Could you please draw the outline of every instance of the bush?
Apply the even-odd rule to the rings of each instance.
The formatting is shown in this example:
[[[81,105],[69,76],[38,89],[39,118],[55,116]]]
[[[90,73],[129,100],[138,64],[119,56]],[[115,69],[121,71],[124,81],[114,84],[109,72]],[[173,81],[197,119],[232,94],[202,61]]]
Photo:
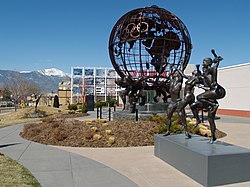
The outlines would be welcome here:
[[[149,120],[152,121],[157,122],[159,130],[159,133],[165,133],[167,129],[166,121],[167,117],[166,115],[153,115],[149,117]],[[179,116],[176,114],[174,114],[171,119],[171,125],[170,132],[173,133],[181,133],[183,130],[182,125],[181,125]],[[195,134],[199,134],[199,126],[198,126],[195,128],[193,128],[193,125],[187,121],[188,131],[189,132]]]
[[[106,102],[106,106],[108,106],[108,103],[110,107],[113,107],[118,104],[118,101],[109,97],[108,97]]]
[[[156,132],[162,134],[165,133],[167,130],[167,125],[164,123],[159,123],[161,124],[157,124],[159,125],[158,128],[158,132]]]
[[[81,105],[80,108],[79,108],[82,113],[87,113],[88,112],[86,104],[85,103]]]
[[[95,108],[108,106],[111,107],[113,107],[118,104],[118,101],[114,99],[112,99],[108,97],[106,102],[104,101],[99,101],[95,102],[94,108],[95,106]]]
[[[97,108],[106,106],[106,102],[102,101],[97,101],[96,103],[95,101],[94,107]]]
[[[75,114],[76,113],[75,110],[71,110],[67,113],[70,114]]]
[[[69,104],[68,107],[69,110],[73,110],[76,111],[78,109],[77,104]]]
[[[149,116],[149,120],[152,121],[154,121],[158,123],[166,123],[166,120],[167,116],[165,115],[151,115],[153,116]]]

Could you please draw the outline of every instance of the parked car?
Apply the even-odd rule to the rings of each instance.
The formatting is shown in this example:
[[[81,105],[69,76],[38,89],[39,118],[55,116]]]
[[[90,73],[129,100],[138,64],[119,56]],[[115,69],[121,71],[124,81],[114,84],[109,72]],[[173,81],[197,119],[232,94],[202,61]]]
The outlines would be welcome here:
[[[10,101],[1,101],[0,103],[0,107],[14,107],[14,102]]]

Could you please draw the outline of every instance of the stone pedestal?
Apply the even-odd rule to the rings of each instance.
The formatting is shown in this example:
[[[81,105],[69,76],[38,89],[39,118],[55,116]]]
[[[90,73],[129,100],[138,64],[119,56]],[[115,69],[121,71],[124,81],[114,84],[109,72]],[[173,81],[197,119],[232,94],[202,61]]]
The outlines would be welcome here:
[[[179,134],[175,135],[171,135],[166,137],[162,135],[155,135],[155,155],[166,162],[204,186],[209,186],[230,184],[234,183],[250,181],[250,150],[248,149],[237,146],[219,141],[217,141],[213,144],[208,143],[209,139],[207,138],[196,135],[193,135],[191,139],[186,139],[184,134]]]

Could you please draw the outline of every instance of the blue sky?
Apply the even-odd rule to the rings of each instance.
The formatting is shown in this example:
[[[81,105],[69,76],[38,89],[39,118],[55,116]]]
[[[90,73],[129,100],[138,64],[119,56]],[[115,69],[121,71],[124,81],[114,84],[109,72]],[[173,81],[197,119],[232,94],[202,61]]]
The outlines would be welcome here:
[[[221,67],[250,62],[250,1],[244,0],[211,0],[207,1],[195,0],[93,0],[89,1],[79,0],[0,0],[0,69],[5,70],[15,70],[19,71],[26,70],[36,70],[55,67],[69,73],[71,66],[85,66],[112,67],[109,57],[108,50],[108,42],[110,33],[117,20],[127,12],[136,8],[154,5],[164,8],[178,16],[184,22],[190,33],[193,46],[190,63],[195,64],[201,63],[203,58],[208,56],[212,57],[210,51],[213,47],[224,59],[221,63]]]

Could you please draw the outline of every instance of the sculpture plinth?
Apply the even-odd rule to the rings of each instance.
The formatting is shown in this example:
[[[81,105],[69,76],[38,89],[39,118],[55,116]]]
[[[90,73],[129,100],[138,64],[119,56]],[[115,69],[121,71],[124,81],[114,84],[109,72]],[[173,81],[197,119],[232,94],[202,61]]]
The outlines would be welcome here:
[[[186,139],[181,133],[176,135],[167,136],[157,135],[155,137],[155,155],[166,162],[185,174],[204,186],[210,186],[230,184],[234,183],[250,181],[250,149],[244,148],[230,144],[217,141],[213,144],[208,144],[207,142],[208,138],[199,136],[194,134],[191,139]]]

